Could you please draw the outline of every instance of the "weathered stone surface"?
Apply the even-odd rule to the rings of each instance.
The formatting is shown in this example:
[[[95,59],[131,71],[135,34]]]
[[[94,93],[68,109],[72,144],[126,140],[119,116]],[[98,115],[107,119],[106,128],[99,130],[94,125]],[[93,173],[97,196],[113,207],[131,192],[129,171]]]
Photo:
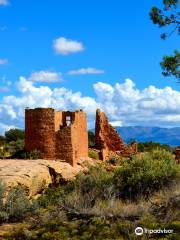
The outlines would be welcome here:
[[[40,151],[41,153],[41,158],[50,159],[55,159],[55,132],[54,127],[55,129],[54,118],[54,110],[50,108],[45,109],[43,108],[39,108],[35,109],[26,109],[25,114],[25,147],[26,151],[32,151],[36,149]]]
[[[100,159],[105,160],[109,158],[110,152],[117,152],[122,156],[130,156],[133,154],[137,153],[137,145],[134,141],[130,146],[125,145],[123,141],[117,132],[113,127],[108,121],[108,119],[106,115],[98,109],[97,108],[96,115],[95,134],[95,144],[96,148],[100,150]]]
[[[104,112],[102,112],[98,109],[97,109],[96,113],[96,117],[95,134],[95,142],[97,149],[102,149],[107,147],[110,151],[116,151],[121,150],[124,146],[123,140],[122,140],[117,132],[108,121],[108,119]]]
[[[40,151],[42,155],[41,158],[46,159],[62,159],[74,166],[76,165],[78,160],[82,157],[88,157],[88,135],[87,126],[86,115],[83,111],[69,112],[57,112],[51,108],[38,108],[34,109],[26,109],[25,114],[25,149],[28,151],[32,151],[36,149]]]
[[[53,184],[61,184],[62,182],[66,182],[74,179],[77,174],[81,171],[87,170],[83,165],[87,162],[90,164],[94,164],[94,161],[90,159],[82,159],[80,163],[75,167],[73,167],[69,164],[65,162],[52,160],[0,160],[0,178],[6,185],[8,189],[14,186],[20,185],[25,189],[26,193],[29,197],[33,197],[37,195],[42,193],[44,189],[45,189]]]

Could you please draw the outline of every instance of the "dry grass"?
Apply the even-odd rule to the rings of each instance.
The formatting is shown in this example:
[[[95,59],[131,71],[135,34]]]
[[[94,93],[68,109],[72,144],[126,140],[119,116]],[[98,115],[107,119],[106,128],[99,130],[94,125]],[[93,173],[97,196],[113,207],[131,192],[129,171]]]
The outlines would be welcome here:
[[[126,218],[136,216],[141,216],[147,213],[148,213],[150,204],[146,202],[142,201],[138,203],[123,202],[120,200],[116,199],[112,199],[112,200],[103,201],[101,200],[97,201],[94,206],[90,211],[92,213],[102,216],[110,216],[110,215],[114,216],[118,216],[124,218]]]

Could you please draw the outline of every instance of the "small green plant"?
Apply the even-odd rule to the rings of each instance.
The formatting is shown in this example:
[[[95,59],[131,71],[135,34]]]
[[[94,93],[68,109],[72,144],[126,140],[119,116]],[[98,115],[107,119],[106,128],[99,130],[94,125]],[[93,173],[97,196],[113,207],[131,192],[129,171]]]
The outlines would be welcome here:
[[[6,147],[6,151],[12,156],[16,154],[18,152],[23,150],[24,148],[24,140],[20,139],[17,139],[19,140],[9,142]]]
[[[32,206],[30,202],[26,196],[24,190],[20,187],[18,186],[13,188],[9,191],[5,204],[5,209],[9,217],[9,219],[14,220],[19,220],[25,217],[26,213],[30,211]]]
[[[40,151],[36,149],[32,151],[28,152],[23,149],[24,150],[17,151],[12,157],[12,158],[17,159],[28,159],[32,160],[41,159],[41,153]]]
[[[6,158],[6,154],[7,152],[5,148],[5,146],[0,146],[0,159],[5,159]]]
[[[6,189],[5,185],[1,180],[0,183],[0,211],[2,211],[4,207],[3,202],[4,196],[5,198],[5,193]]]
[[[67,194],[68,190],[67,192],[66,190],[63,186],[59,186],[55,188],[48,188],[43,195],[40,196],[37,201],[38,201],[38,205],[45,208],[45,207],[54,205],[58,204],[64,200],[65,194]]]
[[[139,142],[138,145],[138,152],[152,152],[154,150],[165,150],[171,152],[175,151],[174,150],[174,148],[169,146],[170,145],[164,144],[160,144],[159,142],[155,142],[149,141],[151,142]]]
[[[91,150],[89,150],[89,154],[88,152],[89,157],[97,160],[99,159],[99,153],[95,151]]]
[[[14,187],[9,190],[9,192],[8,193],[6,187],[1,181],[0,184],[0,222],[15,221],[23,219],[26,215],[28,213],[34,211],[37,206],[37,203],[36,205],[27,198],[23,189],[19,186]]]
[[[26,159],[30,159],[34,160],[42,158],[41,157],[41,152],[38,150],[36,149],[30,152],[27,152],[26,155]]]

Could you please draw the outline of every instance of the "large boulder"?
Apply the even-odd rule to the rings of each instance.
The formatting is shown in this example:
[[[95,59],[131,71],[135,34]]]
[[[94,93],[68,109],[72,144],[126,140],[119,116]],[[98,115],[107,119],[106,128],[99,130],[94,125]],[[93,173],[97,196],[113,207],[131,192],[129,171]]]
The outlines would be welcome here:
[[[73,180],[80,171],[84,171],[85,167],[83,165],[86,160],[80,162],[82,163],[75,167],[73,167],[69,164],[65,162],[56,160],[0,160],[0,178],[5,184],[8,190],[13,187],[18,185],[23,187],[29,197],[34,197],[40,194],[48,187],[52,185],[61,184],[65,182]],[[88,158],[88,162],[92,162],[89,160]]]

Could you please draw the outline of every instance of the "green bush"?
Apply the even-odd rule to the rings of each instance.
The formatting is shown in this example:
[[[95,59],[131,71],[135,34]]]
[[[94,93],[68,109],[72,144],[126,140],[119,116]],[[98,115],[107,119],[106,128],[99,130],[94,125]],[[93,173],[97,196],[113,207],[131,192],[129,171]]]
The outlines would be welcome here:
[[[34,160],[42,158],[41,157],[41,152],[39,150],[35,149],[35,150],[28,152],[25,153],[25,159],[30,159]]]
[[[18,152],[23,150],[24,148],[24,140],[18,139],[19,140],[9,142],[7,146],[6,147],[6,152],[8,152],[13,158],[13,154],[14,155]]]
[[[5,185],[1,180],[0,183],[0,211],[3,211],[4,205],[3,204],[3,200],[5,196],[5,193],[6,189]]]
[[[86,174],[81,174],[78,176],[74,182],[74,188],[80,190],[82,194],[84,194],[96,188],[99,193],[103,193],[108,187],[112,186],[112,175],[114,175],[110,172],[107,172],[105,168],[99,166],[97,167],[90,167],[89,172]]]
[[[26,196],[24,190],[20,187],[15,187],[11,189],[8,194],[5,205],[6,212],[8,213],[9,217],[9,219],[16,220],[22,219],[31,208],[31,206],[30,202]]]
[[[121,198],[136,200],[142,197],[149,197],[153,192],[163,188],[169,184],[177,177],[178,169],[174,159],[174,156],[170,153],[164,150],[156,150],[151,153],[145,153],[142,157],[134,156],[131,161],[125,161],[122,167],[118,168],[115,173],[113,178],[113,182],[115,186],[115,188]]]
[[[174,148],[169,146],[170,145],[164,144],[160,144],[159,142],[155,142],[149,141],[151,142],[142,142],[138,143],[138,152],[150,152],[154,150],[165,150],[171,152],[175,151],[174,150]]]
[[[46,207],[48,206],[60,204],[64,198],[68,191],[66,191],[66,189],[64,187],[60,186],[59,187],[53,188],[48,188],[43,195],[40,196],[37,201],[38,201],[38,205],[45,208]]]
[[[15,153],[12,157],[12,158],[17,159],[28,159],[32,160],[41,159],[41,153],[40,151],[35,149],[35,150],[28,152],[23,149],[24,150],[20,150]]]
[[[88,156],[91,158],[98,160],[99,158],[99,153],[95,151],[91,150],[89,150]]]
[[[5,159],[6,158],[6,154],[7,152],[5,146],[0,146],[0,159]]]
[[[38,206],[29,201],[25,194],[24,190],[20,187],[19,186],[11,188],[9,192],[6,195],[6,187],[1,181],[0,183],[0,222],[15,221],[23,219],[26,215],[28,213],[35,210],[35,206]]]
[[[4,204],[4,200],[5,196],[6,188],[5,184],[1,181],[0,182],[0,223],[3,222],[7,222],[9,218],[8,212],[7,214]]]

